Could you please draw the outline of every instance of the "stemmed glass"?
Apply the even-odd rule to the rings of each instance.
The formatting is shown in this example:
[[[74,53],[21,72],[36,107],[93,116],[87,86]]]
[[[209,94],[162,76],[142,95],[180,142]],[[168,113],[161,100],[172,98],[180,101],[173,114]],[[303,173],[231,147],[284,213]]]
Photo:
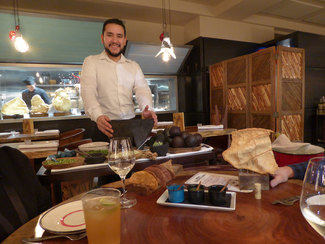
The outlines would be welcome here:
[[[110,139],[109,151],[108,164],[113,171],[120,176],[122,182],[123,192],[121,199],[121,208],[130,208],[136,204],[136,199],[130,199],[126,198],[125,184],[125,180],[126,176],[130,171],[133,167],[135,163],[135,157],[133,148],[129,137],[117,137]]]
[[[301,195],[300,200],[300,205],[301,211],[304,217],[311,226],[325,239],[325,157],[316,157],[309,160],[303,183]]]

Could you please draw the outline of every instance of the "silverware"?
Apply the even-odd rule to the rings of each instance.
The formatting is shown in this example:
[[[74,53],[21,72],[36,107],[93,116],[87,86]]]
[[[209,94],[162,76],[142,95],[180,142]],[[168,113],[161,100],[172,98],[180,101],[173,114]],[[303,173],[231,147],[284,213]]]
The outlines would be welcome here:
[[[287,198],[286,198],[274,201],[274,202],[271,203],[274,204],[280,204],[288,206],[294,205],[293,204],[300,199],[300,196],[292,196]]]
[[[137,149],[137,150],[141,150],[141,149],[147,141],[151,139],[151,136],[149,136],[149,137],[145,139],[145,140]]]
[[[25,243],[30,243],[42,241],[57,238],[67,238],[72,241],[77,240],[84,239],[82,238],[86,237],[86,232],[82,232],[82,233],[75,234],[63,235],[57,235],[47,236],[35,238],[26,238],[22,239],[22,242]]]

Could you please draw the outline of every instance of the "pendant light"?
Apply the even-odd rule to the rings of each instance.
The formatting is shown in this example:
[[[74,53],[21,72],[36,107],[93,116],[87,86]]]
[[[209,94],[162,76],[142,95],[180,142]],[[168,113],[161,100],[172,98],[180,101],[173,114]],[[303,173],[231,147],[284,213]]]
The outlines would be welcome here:
[[[18,8],[18,0],[13,0],[13,4],[15,24],[15,30],[9,32],[9,36],[10,40],[14,42],[14,46],[17,51],[23,53],[28,51],[29,50],[29,46],[27,42],[24,39],[21,32],[20,22]]]
[[[162,11],[163,27],[163,31],[160,36],[160,40],[162,41],[160,50],[155,57],[158,57],[161,53],[162,55],[162,59],[164,62],[168,62],[170,59],[170,57],[174,57],[172,58],[176,59],[176,55],[175,55],[173,46],[170,39],[171,28],[171,24],[170,5],[170,0],[169,1],[169,33],[167,30],[167,20],[166,22],[167,17],[165,4],[165,0],[162,0]]]

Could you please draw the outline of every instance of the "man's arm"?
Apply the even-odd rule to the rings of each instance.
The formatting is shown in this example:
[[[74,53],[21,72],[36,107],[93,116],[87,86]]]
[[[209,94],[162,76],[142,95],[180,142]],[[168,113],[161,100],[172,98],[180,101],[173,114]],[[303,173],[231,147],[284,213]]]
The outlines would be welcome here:
[[[290,178],[300,179],[303,180],[307,166],[308,166],[308,161],[303,163],[293,164],[288,166],[280,167],[278,169],[273,176],[274,177],[271,181],[270,183],[271,187],[274,187],[281,183],[283,183],[287,181]]]
[[[45,92],[42,88],[41,93],[42,94],[40,94],[42,98],[46,104],[50,104],[51,102],[50,98],[49,97],[46,92],[46,90]]]
[[[97,89],[96,68],[96,64],[94,59],[93,61],[91,56],[85,59],[82,67],[81,78],[81,83],[80,87],[81,89],[81,95],[83,102],[86,114],[89,115],[92,120],[96,122],[99,130],[109,137],[113,137],[113,130],[111,125],[109,122],[110,118],[102,113],[101,106],[97,100],[98,94]]]

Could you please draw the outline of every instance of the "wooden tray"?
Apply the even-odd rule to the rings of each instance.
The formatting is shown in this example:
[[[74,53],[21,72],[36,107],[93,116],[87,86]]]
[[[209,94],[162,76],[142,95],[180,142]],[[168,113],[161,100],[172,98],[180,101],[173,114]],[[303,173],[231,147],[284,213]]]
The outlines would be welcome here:
[[[50,160],[46,160],[42,162],[43,167],[49,170],[54,169],[60,169],[69,168],[82,165],[84,164],[84,157],[65,157],[63,158],[57,158],[57,160],[62,159],[74,159],[74,162],[63,164],[56,164],[46,165],[45,162]]]
[[[172,154],[180,153],[189,152],[196,151],[200,151],[201,149],[201,145],[197,147],[178,148],[169,147],[168,149],[168,152]]]
[[[30,113],[30,117],[48,117],[48,113]]]
[[[12,115],[10,115],[2,114],[3,119],[15,119],[22,118],[25,116],[23,115],[18,114]]]
[[[71,115],[71,114],[70,110],[69,112],[54,112],[53,115],[56,116],[62,116]]]

